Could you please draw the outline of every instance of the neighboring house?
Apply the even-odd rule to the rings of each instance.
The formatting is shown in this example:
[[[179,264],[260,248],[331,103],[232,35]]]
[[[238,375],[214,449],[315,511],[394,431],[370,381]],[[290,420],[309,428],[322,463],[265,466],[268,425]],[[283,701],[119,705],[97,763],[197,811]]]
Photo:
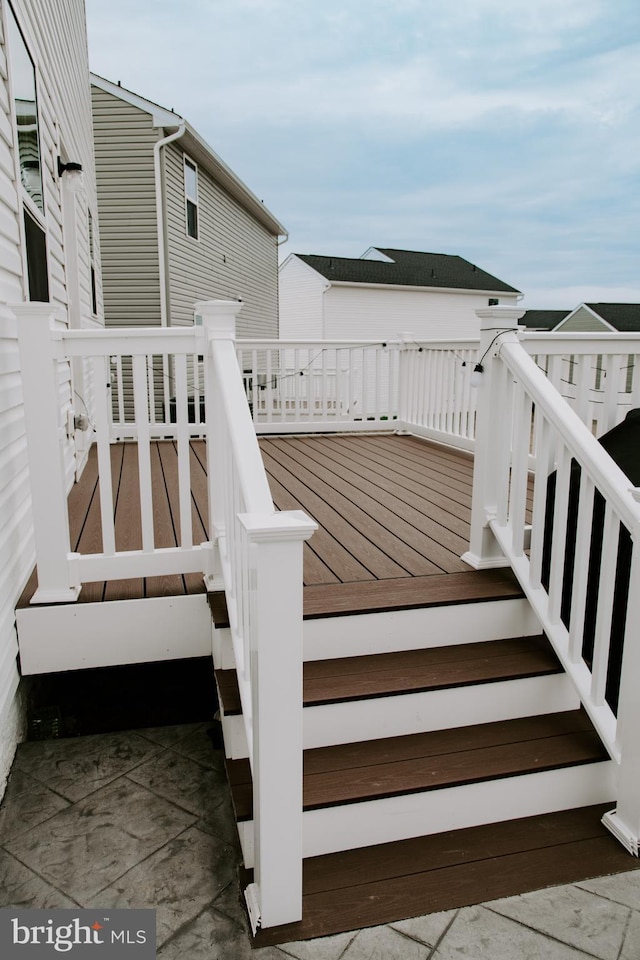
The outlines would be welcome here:
[[[17,342],[19,323],[10,305],[28,301],[48,301],[59,307],[71,327],[89,327],[103,324],[91,115],[90,88],[83,0],[4,0],[0,5],[2,72],[0,195],[1,246],[0,271],[0,733],[0,795],[24,724],[19,687],[15,606],[33,567],[35,555],[20,361]],[[79,360],[59,383],[62,446],[67,487],[71,486],[86,457],[86,435],[75,428],[75,416],[89,412],[92,398],[86,393],[83,365]],[[82,184],[77,168],[82,166]]]
[[[455,337],[474,338],[479,337],[479,322],[474,310],[497,302],[515,305],[521,295],[518,290],[458,256],[371,247],[359,258],[349,258],[291,254],[280,267],[280,337],[284,339],[306,338],[349,339],[392,338],[403,332],[410,332],[414,337],[426,339]]]
[[[640,331],[640,304],[634,303],[582,303],[553,328],[559,332],[577,332],[581,333],[604,332],[636,333]]]
[[[286,230],[182,117],[98,76],[92,75],[93,118],[101,234],[106,325],[191,325],[195,301],[213,299],[241,299],[244,303],[238,319],[239,337],[277,337],[278,287],[277,266],[279,237],[286,237]]]
[[[565,310],[537,309],[526,310],[524,315],[518,320],[519,325],[524,326],[529,330],[534,331],[551,331],[572,312]]]

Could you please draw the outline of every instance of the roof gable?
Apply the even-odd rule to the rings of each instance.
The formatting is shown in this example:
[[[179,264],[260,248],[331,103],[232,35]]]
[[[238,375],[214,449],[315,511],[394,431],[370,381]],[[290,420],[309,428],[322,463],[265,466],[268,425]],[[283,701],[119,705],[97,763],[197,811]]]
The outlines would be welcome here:
[[[454,255],[427,253],[373,247],[367,251],[364,258],[347,258],[297,254],[298,257],[331,282],[373,284],[433,288],[443,288],[476,291],[520,293],[516,289],[462,258]],[[384,259],[371,259],[370,254],[373,250],[383,255]]]
[[[287,231],[267,208],[226,164],[187,121],[177,114],[95,74],[91,74],[91,84],[150,115],[154,126],[163,129],[175,130],[181,128],[180,143],[193,159],[202,167],[234,198],[275,236],[287,236]]]
[[[640,304],[636,303],[586,303],[585,305],[596,314],[615,329],[620,332],[640,332]]]

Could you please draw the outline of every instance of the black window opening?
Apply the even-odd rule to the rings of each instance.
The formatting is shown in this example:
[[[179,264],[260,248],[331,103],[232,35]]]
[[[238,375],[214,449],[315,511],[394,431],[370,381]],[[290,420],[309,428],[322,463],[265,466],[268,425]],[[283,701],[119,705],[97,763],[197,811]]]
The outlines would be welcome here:
[[[49,291],[46,242],[45,232],[25,208],[24,213],[25,239],[29,296],[30,301],[49,301]]]

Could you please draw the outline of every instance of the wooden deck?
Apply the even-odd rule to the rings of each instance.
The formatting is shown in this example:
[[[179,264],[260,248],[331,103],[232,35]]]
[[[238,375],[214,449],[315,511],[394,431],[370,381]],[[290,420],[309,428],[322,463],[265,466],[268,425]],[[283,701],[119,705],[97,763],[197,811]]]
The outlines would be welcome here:
[[[304,616],[325,616],[357,611],[378,610],[520,595],[510,571],[474,571],[459,558],[468,547],[473,463],[471,456],[411,437],[389,435],[274,437],[259,441],[276,508],[284,510],[301,509],[316,520],[320,528],[304,546]],[[120,443],[111,447],[117,549],[141,549],[142,541],[139,508],[137,448],[134,443]],[[172,441],[158,441],[151,446],[155,540],[158,547],[175,546],[179,520],[176,447]],[[68,496],[72,551],[94,554],[102,550],[97,462],[94,448],[81,478]],[[90,583],[84,584],[78,602],[91,602],[189,594],[205,591],[201,576],[194,574]],[[206,540],[208,521],[205,448],[203,440],[191,443],[193,541]],[[34,573],[20,603],[27,604],[37,584]]]

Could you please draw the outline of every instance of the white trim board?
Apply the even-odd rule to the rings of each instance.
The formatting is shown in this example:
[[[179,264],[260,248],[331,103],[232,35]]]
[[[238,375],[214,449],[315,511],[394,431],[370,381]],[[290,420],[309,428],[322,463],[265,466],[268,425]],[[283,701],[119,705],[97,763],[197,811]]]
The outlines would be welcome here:
[[[22,675],[206,656],[212,654],[212,623],[206,593],[185,596],[27,607],[16,611]]]

